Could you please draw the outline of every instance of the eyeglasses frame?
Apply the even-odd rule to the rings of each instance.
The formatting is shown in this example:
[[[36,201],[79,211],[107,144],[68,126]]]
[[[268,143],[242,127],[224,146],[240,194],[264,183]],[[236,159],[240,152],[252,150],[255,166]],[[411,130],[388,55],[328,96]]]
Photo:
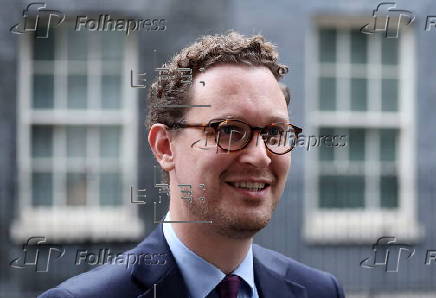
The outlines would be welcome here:
[[[275,122],[268,125],[264,127],[259,127],[253,126],[241,120],[237,119],[211,119],[208,124],[196,124],[180,123],[176,123],[172,125],[167,125],[168,128],[172,130],[187,128],[210,128],[214,129],[215,133],[215,141],[218,147],[226,151],[230,152],[234,152],[239,151],[245,149],[252,140],[255,133],[255,131],[259,131],[259,135],[261,135],[262,130],[272,125],[279,123],[284,123],[282,122]],[[244,146],[238,149],[231,150],[222,148],[219,143],[219,133],[217,130],[220,124],[226,121],[234,121],[242,123],[248,126],[251,132],[251,136]],[[283,153],[277,153],[271,150],[266,143],[266,139],[262,137],[264,141],[266,149],[274,154],[279,155],[283,155],[291,151],[295,148],[294,144],[290,149]],[[303,129],[291,123],[286,124],[294,129],[297,140],[299,135],[303,130]],[[257,146],[257,140],[256,143]]]

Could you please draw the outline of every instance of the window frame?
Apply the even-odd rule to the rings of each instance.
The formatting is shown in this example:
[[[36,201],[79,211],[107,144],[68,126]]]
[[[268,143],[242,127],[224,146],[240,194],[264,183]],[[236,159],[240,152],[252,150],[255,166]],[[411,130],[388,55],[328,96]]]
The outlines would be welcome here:
[[[138,62],[137,41],[136,36],[130,36],[126,40],[123,56],[120,89],[121,105],[120,109],[114,110],[80,110],[69,109],[65,106],[61,109],[36,109],[32,107],[32,89],[34,75],[33,68],[33,45],[32,36],[24,33],[18,41],[18,52],[17,91],[18,96],[17,113],[17,155],[18,177],[18,195],[17,214],[13,221],[10,231],[12,239],[19,242],[38,235],[42,235],[53,241],[106,241],[113,240],[120,241],[140,239],[144,233],[144,225],[138,214],[136,206],[129,201],[129,193],[130,185],[137,185],[137,135],[138,115],[137,90],[128,84],[130,71]],[[87,129],[96,130],[93,126],[112,125],[118,125],[122,128],[120,150],[120,159],[119,164],[121,176],[121,206],[60,206],[54,207],[32,206],[32,192],[31,177],[32,173],[31,130],[34,124],[50,125],[54,127],[53,142],[63,142],[66,138],[56,138],[56,130],[65,129],[67,125],[84,125]],[[54,52],[54,97],[60,96],[65,104],[68,91],[65,85],[58,86],[59,75],[71,73],[65,67],[68,60],[55,61],[59,57],[59,43],[66,38],[65,30],[75,30],[70,25],[62,29],[61,38],[55,38]],[[86,75],[88,82],[88,100],[100,95],[89,91],[101,89],[96,87],[89,88],[90,80],[101,79],[101,67],[93,67],[87,66]],[[53,183],[53,190],[62,183],[60,191],[66,195],[66,181],[59,184]],[[86,63],[100,64],[102,60],[88,57]],[[87,141],[99,142],[98,138],[89,136],[92,131],[87,131]],[[53,191],[53,202],[56,202],[56,192]],[[92,169],[98,173],[98,167]],[[54,150],[59,146],[53,145]],[[91,47],[98,43],[91,43]],[[61,128],[55,127],[61,124]],[[65,165],[65,174],[67,169]]]
[[[316,150],[306,152],[305,161],[306,168],[304,190],[305,194],[304,209],[303,237],[308,243],[319,244],[336,244],[373,243],[378,237],[392,235],[404,240],[412,241],[418,241],[425,236],[425,229],[417,222],[417,197],[415,187],[415,145],[413,141],[417,139],[415,132],[414,105],[415,96],[414,51],[414,37],[411,28],[402,27],[398,41],[401,48],[399,52],[398,77],[398,111],[393,112],[379,111],[352,111],[348,110],[320,111],[318,107],[319,77],[320,73],[318,56],[319,50],[318,43],[320,30],[334,27],[338,29],[356,29],[369,22],[369,18],[344,16],[316,16],[309,27],[305,45],[307,50],[305,60],[306,69],[305,82],[306,102],[305,106],[306,130],[308,135],[316,135],[321,127],[332,127],[336,129],[343,129],[359,127],[370,128],[394,128],[399,130],[398,147],[397,155],[399,195],[399,208],[395,210],[386,210],[378,208],[359,210],[343,210],[337,209],[325,210],[318,208],[318,181],[320,177],[318,155]],[[336,96],[338,104],[347,96],[346,90],[339,90]],[[347,71],[337,65],[336,75],[340,71]],[[367,184],[365,184],[365,193],[367,198]],[[368,59],[371,52],[368,45]],[[347,72],[347,80],[352,76]],[[341,51],[337,44],[337,53]],[[368,76],[372,70],[368,67]],[[342,150],[346,147],[342,147],[336,150]],[[368,175],[365,170],[365,180]],[[367,98],[373,96],[368,93]],[[365,197],[365,206],[368,202]]]

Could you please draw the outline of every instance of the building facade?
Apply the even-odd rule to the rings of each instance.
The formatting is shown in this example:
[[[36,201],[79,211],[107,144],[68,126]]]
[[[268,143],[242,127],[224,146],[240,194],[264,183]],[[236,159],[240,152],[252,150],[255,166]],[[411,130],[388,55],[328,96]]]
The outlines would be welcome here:
[[[2,297],[32,297],[70,277],[98,266],[108,257],[129,249],[144,238],[164,216],[168,200],[153,157],[148,147],[144,125],[148,85],[159,72],[158,68],[178,50],[202,35],[220,33],[233,29],[244,34],[261,34],[278,46],[281,62],[289,66],[290,71],[283,81],[291,90],[290,118],[304,130],[304,137],[292,153],[292,164],[285,192],[269,226],[255,237],[256,242],[309,265],[333,273],[343,285],[348,297],[436,297],[436,243],[434,223],[435,199],[436,145],[432,112],[436,105],[436,85],[431,82],[436,65],[431,53],[436,37],[436,4],[431,1],[384,3],[373,1],[279,1],[272,4],[261,1],[206,1],[199,3],[184,1],[48,1],[44,3],[4,0],[1,12],[0,126],[0,236],[0,293]]]

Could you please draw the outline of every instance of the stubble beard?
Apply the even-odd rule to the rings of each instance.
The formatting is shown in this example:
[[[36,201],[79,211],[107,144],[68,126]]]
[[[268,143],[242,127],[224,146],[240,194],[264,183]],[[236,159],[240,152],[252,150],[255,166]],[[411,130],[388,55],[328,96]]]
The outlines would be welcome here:
[[[267,206],[258,207],[266,209],[261,212],[257,212],[254,214],[244,214],[244,218],[237,214],[237,210],[229,210],[225,209],[220,205],[216,206],[208,201],[199,201],[193,200],[192,202],[185,205],[186,208],[190,208],[190,212],[197,220],[208,221],[212,221],[212,223],[204,225],[209,225],[208,231],[213,232],[230,239],[246,239],[254,237],[255,234],[267,226],[271,219],[273,212],[278,204],[278,200],[275,200]]]

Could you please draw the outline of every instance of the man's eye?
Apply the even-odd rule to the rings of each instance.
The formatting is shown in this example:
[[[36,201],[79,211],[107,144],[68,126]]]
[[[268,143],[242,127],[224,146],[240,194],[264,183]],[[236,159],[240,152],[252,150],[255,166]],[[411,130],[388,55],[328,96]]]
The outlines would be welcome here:
[[[233,133],[237,133],[240,132],[240,128],[232,125],[228,125],[220,127],[220,132],[224,134],[229,134],[229,136],[232,132],[233,130]]]
[[[270,127],[268,130],[268,135],[271,136],[277,136],[282,134],[283,132],[283,130],[281,128],[277,127]]]

